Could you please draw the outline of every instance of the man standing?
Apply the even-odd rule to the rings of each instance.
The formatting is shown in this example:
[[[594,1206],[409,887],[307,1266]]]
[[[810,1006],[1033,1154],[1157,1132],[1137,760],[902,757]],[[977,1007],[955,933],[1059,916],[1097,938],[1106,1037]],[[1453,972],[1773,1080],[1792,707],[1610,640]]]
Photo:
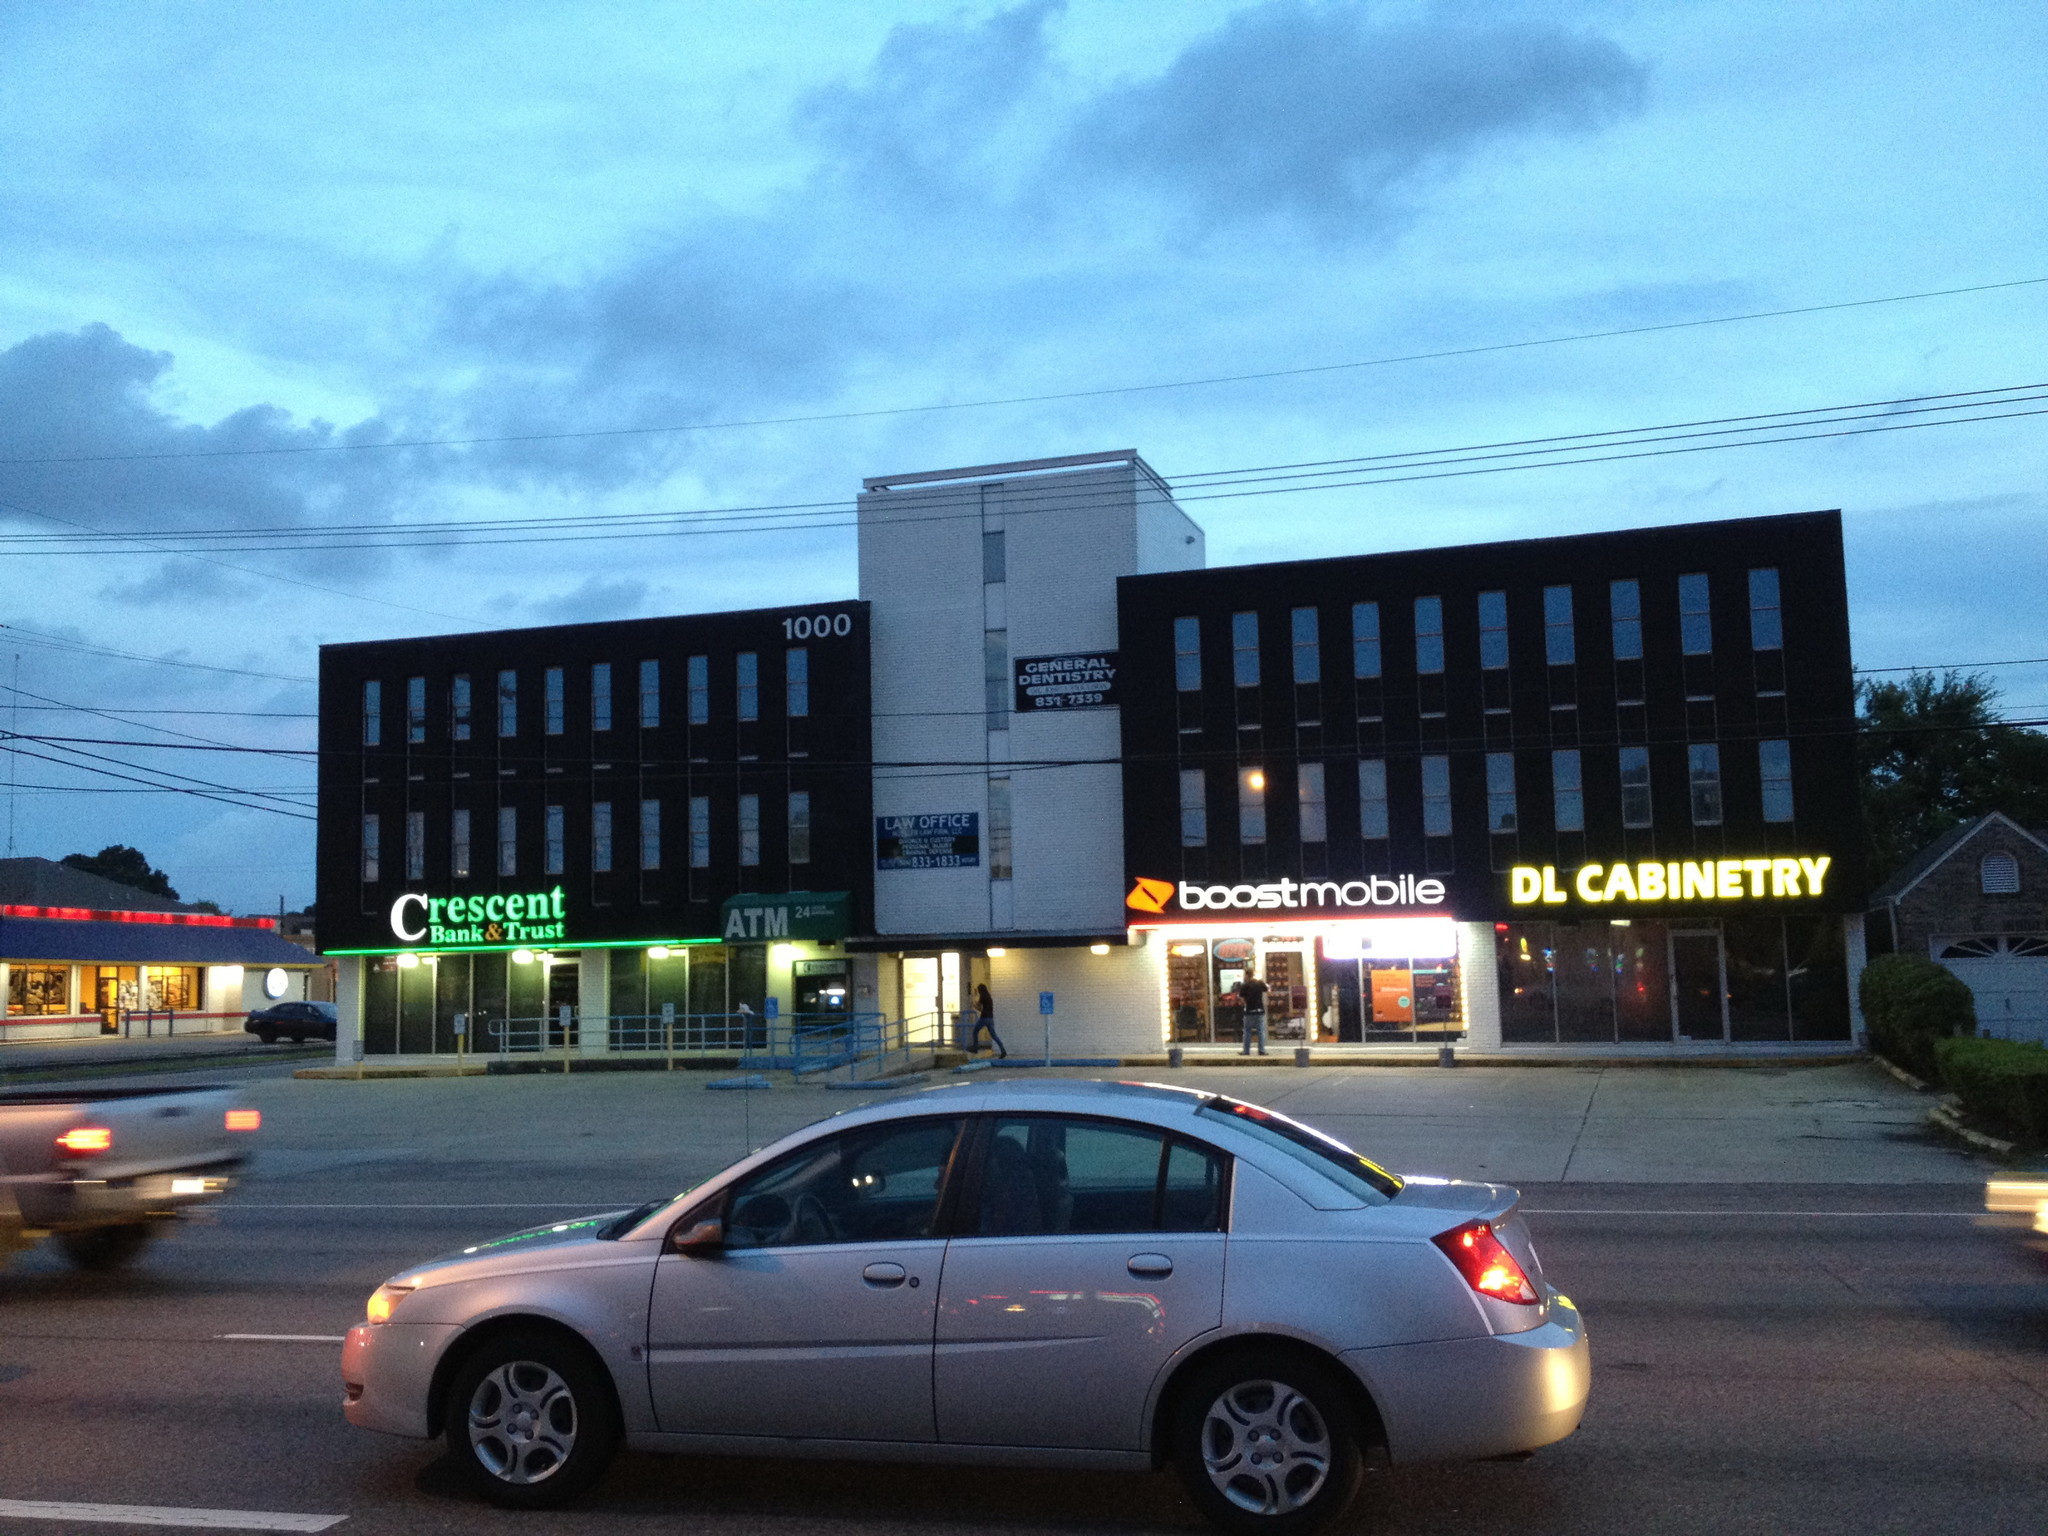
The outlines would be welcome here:
[[[1258,976],[1255,970],[1248,968],[1236,990],[1241,1004],[1243,1025],[1243,1048],[1241,1054],[1250,1055],[1255,1034],[1259,1056],[1266,1056],[1266,996],[1269,988]]]

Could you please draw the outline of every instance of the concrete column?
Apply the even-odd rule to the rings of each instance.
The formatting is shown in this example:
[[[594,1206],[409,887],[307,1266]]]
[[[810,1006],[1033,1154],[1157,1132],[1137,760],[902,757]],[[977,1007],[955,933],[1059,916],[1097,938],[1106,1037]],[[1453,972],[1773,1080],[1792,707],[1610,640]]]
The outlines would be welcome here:
[[[362,956],[341,956],[336,959],[336,994],[337,1024],[335,1050],[337,1065],[354,1065],[362,1037],[363,991],[363,968],[366,962]]]
[[[580,1013],[579,1054],[587,1056],[601,1056],[610,1054],[610,949],[586,949],[580,953],[579,984]]]
[[[0,960],[0,1017],[4,1017],[10,993],[10,967],[7,961]]]
[[[1866,1027],[1860,1006],[1860,978],[1868,962],[1865,916],[1861,913],[1844,918],[1844,931],[1849,1008],[1853,1041],[1863,1044]]]
[[[1466,1024],[1465,1048],[1476,1050],[1497,1050],[1502,1044],[1500,1001],[1495,936],[1492,923],[1458,923],[1460,984]]]

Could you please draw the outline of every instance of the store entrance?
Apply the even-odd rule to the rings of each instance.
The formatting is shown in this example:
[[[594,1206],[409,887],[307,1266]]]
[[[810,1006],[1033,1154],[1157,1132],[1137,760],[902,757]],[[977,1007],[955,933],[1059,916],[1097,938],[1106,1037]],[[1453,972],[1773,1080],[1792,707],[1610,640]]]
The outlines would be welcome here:
[[[1675,1037],[1682,1041],[1724,1041],[1728,1038],[1725,963],[1720,932],[1675,930],[1670,933],[1670,961]]]
[[[546,990],[547,1039],[550,1047],[575,1046],[580,1039],[580,961],[557,959],[548,960]]]
[[[915,1028],[929,1028],[934,1038],[949,1038],[947,1032],[952,1022],[962,1009],[962,957],[958,951],[931,955],[905,955],[901,962],[901,1018]]]

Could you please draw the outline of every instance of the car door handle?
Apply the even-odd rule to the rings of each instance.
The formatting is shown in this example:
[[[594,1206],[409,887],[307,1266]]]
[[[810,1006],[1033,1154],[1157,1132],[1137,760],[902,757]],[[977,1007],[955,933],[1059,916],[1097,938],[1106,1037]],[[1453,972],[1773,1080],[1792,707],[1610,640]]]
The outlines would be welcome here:
[[[884,1288],[899,1286],[905,1281],[907,1273],[902,1265],[889,1262],[878,1262],[867,1265],[862,1272],[864,1281],[871,1285]]]
[[[1173,1263],[1168,1256],[1156,1253],[1141,1253],[1129,1258],[1127,1270],[1135,1277],[1154,1278],[1170,1276],[1173,1270]]]

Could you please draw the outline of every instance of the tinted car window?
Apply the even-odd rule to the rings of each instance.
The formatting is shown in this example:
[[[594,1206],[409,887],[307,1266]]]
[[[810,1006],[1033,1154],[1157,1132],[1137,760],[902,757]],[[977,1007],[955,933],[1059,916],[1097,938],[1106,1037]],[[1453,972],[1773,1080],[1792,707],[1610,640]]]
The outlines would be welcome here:
[[[1224,1161],[1220,1154],[1169,1139],[1164,1133],[1148,1128],[1050,1116],[1020,1116],[995,1119],[985,1153],[973,1230],[983,1236],[1002,1236],[1210,1230],[1220,1226]]]
[[[1206,1102],[1198,1112],[1231,1123],[1325,1177],[1340,1188],[1373,1204],[1385,1203],[1402,1190],[1404,1181],[1331,1137],[1271,1111],[1218,1096]]]
[[[896,1123],[850,1131],[812,1143],[747,1178],[733,1190],[727,1208],[726,1246],[733,1249],[899,1240],[929,1236],[933,1233],[943,1177],[959,1134],[958,1119]]]

